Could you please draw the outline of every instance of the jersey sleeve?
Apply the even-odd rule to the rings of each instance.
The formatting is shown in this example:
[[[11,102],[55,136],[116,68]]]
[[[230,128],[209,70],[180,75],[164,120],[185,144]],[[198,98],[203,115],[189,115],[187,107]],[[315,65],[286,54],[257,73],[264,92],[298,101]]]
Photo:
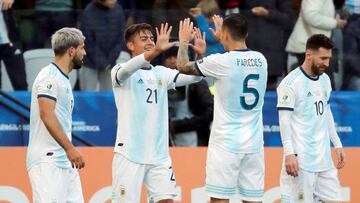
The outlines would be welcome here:
[[[286,85],[280,85],[277,89],[277,109],[280,110],[288,110],[292,111],[294,110],[294,106],[296,101],[296,97],[295,93],[291,87]]]
[[[223,54],[213,54],[199,60],[195,62],[195,66],[197,69],[203,76],[215,78],[220,78],[228,75],[229,70],[226,66],[222,65],[227,63],[225,62],[224,64],[223,58]]]
[[[113,86],[114,87],[120,86],[133,74],[138,70],[143,67],[149,62],[144,58],[144,54],[141,54],[132,58],[128,61],[127,62],[122,64],[118,64],[113,67],[111,71],[111,78]]]
[[[42,97],[48,98],[53,100],[56,101],[57,99],[58,94],[57,89],[58,89],[57,84],[55,78],[51,77],[43,77],[36,81],[35,90],[37,94],[37,98]]]
[[[111,79],[113,87],[117,87],[120,86],[121,83],[120,82],[116,76],[121,67],[121,64],[118,64],[114,66],[111,71]]]
[[[176,81],[177,81],[179,75],[180,75],[179,71],[172,69],[161,66],[158,67],[161,68],[163,76],[164,79],[167,86],[167,89],[175,89],[176,85]]]

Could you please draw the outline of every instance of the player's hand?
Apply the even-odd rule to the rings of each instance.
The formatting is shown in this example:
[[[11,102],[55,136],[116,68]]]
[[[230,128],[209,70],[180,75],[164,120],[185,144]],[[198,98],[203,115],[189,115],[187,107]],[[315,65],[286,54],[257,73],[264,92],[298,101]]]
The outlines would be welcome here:
[[[195,7],[197,8],[191,8],[189,9],[189,13],[193,18],[194,16],[194,18],[199,16],[200,14],[201,16],[202,11],[201,13],[201,8]]]
[[[197,56],[197,58],[201,59],[201,58],[205,57],[206,49],[206,34],[204,31],[202,35],[199,28],[194,27],[193,34],[194,41],[194,45],[190,44],[190,45],[195,52]]]
[[[339,169],[343,168],[345,165],[345,153],[343,149],[344,148],[336,148],[337,159],[337,163],[336,168]]]
[[[14,2],[14,0],[4,0],[0,1],[0,2],[2,10],[7,10],[11,8]]]
[[[269,10],[263,7],[259,6],[257,7],[253,7],[251,10],[252,13],[256,16],[263,17],[267,17],[269,14]]]
[[[297,177],[299,172],[299,167],[297,157],[296,158],[295,154],[293,154],[285,156],[285,164],[286,170],[288,174],[294,177]]]
[[[214,15],[212,18],[214,22],[215,26],[215,30],[214,31],[211,27],[210,30],[210,31],[216,40],[220,42],[221,38],[221,33],[223,21],[222,17],[221,17],[218,15]]]
[[[346,20],[342,19],[341,18],[339,15],[336,15],[336,27],[339,28],[344,28],[346,26],[347,22]]]
[[[72,147],[72,148],[66,151],[67,156],[70,161],[73,168],[80,169],[85,167],[85,162],[82,156],[78,150],[74,147]]]
[[[172,26],[169,26],[168,23],[164,23],[166,24],[161,24],[160,29],[160,31],[156,26],[157,41],[155,47],[155,49],[161,52],[165,51],[175,45],[175,42],[169,42],[170,36],[170,34],[172,30]]]
[[[186,19],[180,21],[179,26],[179,42],[182,43],[189,44],[189,42],[191,42],[193,38],[193,22],[190,21],[190,18],[186,18]]]

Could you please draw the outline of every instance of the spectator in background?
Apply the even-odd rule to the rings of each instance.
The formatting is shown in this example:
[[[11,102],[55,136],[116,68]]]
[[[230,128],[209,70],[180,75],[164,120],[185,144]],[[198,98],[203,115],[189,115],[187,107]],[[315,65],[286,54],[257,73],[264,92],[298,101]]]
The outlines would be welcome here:
[[[344,59],[344,70],[342,90],[353,90],[360,91],[360,0],[345,0],[345,8],[349,14],[348,23],[344,29],[343,43]]]
[[[224,14],[227,15],[235,13],[239,13],[240,12],[239,7],[240,9],[240,4],[242,0],[218,0],[218,2],[220,6],[221,9],[224,10]]]
[[[171,25],[177,25],[179,21],[185,18],[189,17],[191,18],[190,14],[188,12],[190,8],[192,8],[197,5],[200,0],[155,0],[154,3],[152,13],[152,22],[154,26],[158,26],[163,22],[167,22]],[[173,31],[171,35],[171,39],[176,39],[178,38],[177,33],[178,35],[178,26],[174,26]]]
[[[34,48],[42,48],[48,45],[49,40],[52,33],[61,28],[66,27],[75,27],[77,20],[76,11],[74,10],[75,6],[75,0],[36,0],[35,5],[35,27],[34,44]]]
[[[240,6],[240,12],[245,16],[248,21],[248,33],[249,35],[246,41],[249,48],[253,50],[261,52],[266,58],[268,62],[268,79],[267,90],[275,90],[278,82],[279,77],[280,77],[286,73],[286,57],[285,47],[288,36],[291,31],[293,24],[292,19],[293,15],[292,4],[291,0],[242,0]]]
[[[199,82],[176,88],[176,90],[169,90],[168,94],[169,102],[169,115],[170,125],[169,123],[170,132],[174,139],[176,146],[206,146],[208,145],[210,130],[210,126],[213,116],[213,98],[210,92],[206,80],[202,80]],[[163,65],[176,70],[177,55],[178,47],[173,47],[165,52],[163,59]]]
[[[126,25],[127,27],[135,23],[136,7],[136,1],[134,0],[119,0],[118,3],[120,4],[124,11],[125,15]]]
[[[100,91],[108,91],[112,90],[112,86],[110,77],[111,69],[115,64],[120,52],[124,47],[124,30],[126,26],[125,21],[124,12],[121,6],[117,4],[117,0],[93,0],[84,10],[81,19],[81,28],[86,38],[86,47],[85,47],[87,54],[84,61],[84,68],[80,70],[80,89],[86,91],[96,91],[98,85]]]
[[[335,9],[334,5],[333,0],[316,1],[312,0],[302,0],[299,16],[297,20],[294,28],[289,38],[286,46],[286,50],[289,54],[293,55],[297,58],[297,62],[296,66],[301,65],[305,58],[305,47],[307,39],[314,34],[323,34],[329,38],[331,34],[331,31],[335,28],[343,28],[346,24],[346,20],[340,19],[340,17],[335,17]],[[331,80],[333,89],[334,88],[333,73],[333,68],[329,67],[326,72],[329,76]]]
[[[207,47],[206,52],[206,56],[217,53],[223,53],[224,49],[222,45],[217,41],[211,33],[209,29],[210,28],[215,29],[215,27],[214,23],[212,19],[212,16],[220,13],[219,7],[216,1],[217,0],[202,0],[197,4],[196,8],[191,8],[189,11],[190,15],[195,19],[195,23],[196,23],[201,32],[205,32]]]
[[[14,90],[27,90],[28,86],[26,79],[25,65],[23,55],[20,49],[20,34],[11,8],[14,1],[12,0],[2,0],[0,3],[1,10],[0,13],[0,60],[3,60],[10,80]]]

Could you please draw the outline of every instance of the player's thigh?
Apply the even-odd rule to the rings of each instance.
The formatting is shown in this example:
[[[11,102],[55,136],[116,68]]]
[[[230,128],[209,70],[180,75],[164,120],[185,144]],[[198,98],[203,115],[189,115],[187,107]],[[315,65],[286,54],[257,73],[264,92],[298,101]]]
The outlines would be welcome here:
[[[114,153],[114,156],[112,166],[112,203],[136,203],[140,202],[141,187],[144,177],[145,169],[145,165],[135,163],[130,161],[122,155],[118,153]]]
[[[316,198],[322,201],[340,201],[341,199],[341,188],[340,183],[338,177],[338,172],[336,168],[330,170],[318,173],[317,180],[315,184],[315,194]]]
[[[66,191],[66,184],[64,174],[61,168],[56,167],[56,165],[52,163],[40,163],[33,166],[28,173],[29,173],[29,177],[32,189],[33,195],[33,202],[35,203],[60,202],[65,201],[63,198]]]
[[[255,202],[262,201],[264,193],[264,175],[265,171],[264,160],[264,152],[257,153],[245,154],[243,156],[239,155],[240,163],[240,167],[237,182],[239,193],[242,199],[242,200],[251,201]]]
[[[205,187],[206,191],[210,197],[220,199],[228,199],[236,194],[237,182],[238,173],[239,167],[238,161],[237,154],[231,153],[219,147],[213,145],[208,147],[206,166],[206,183]]]
[[[82,203],[84,202],[82,188],[79,174],[77,170],[72,168],[68,168],[66,172],[67,178],[69,180],[68,182],[68,186],[66,198],[66,202],[69,203]]]
[[[314,191],[315,177],[315,173],[302,170],[301,168],[299,171],[299,176],[295,177],[288,175],[284,166],[281,171],[280,179],[281,197],[281,202],[284,203],[295,203],[314,202]]]
[[[161,164],[153,165],[147,165],[146,168],[146,173],[144,182],[147,188],[149,195],[150,199],[154,200],[153,201],[153,202],[157,202],[161,200],[172,199],[176,196],[176,185],[175,174],[172,167],[171,161],[167,161],[167,162]]]

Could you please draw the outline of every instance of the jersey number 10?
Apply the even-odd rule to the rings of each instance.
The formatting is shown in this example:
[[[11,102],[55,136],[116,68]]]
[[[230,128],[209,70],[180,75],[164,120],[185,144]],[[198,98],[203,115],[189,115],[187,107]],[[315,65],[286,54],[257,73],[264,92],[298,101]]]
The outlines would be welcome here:
[[[316,110],[317,115],[322,115],[324,110],[323,103],[321,100],[319,101],[318,101],[314,103]]]

